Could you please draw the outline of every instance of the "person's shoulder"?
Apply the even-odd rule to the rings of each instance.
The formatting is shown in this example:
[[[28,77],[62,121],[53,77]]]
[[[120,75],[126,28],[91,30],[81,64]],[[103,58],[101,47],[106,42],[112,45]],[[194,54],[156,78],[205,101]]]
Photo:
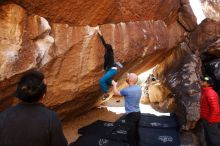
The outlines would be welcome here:
[[[206,91],[208,93],[212,93],[213,94],[217,92],[211,87],[208,87]]]
[[[120,93],[123,97],[124,96],[129,92],[130,88],[131,87],[126,87],[122,89],[121,88]]]
[[[3,119],[7,118],[7,116],[13,113],[19,108],[18,105],[16,105],[11,107],[10,107],[6,109],[1,112],[0,113],[0,120],[5,120]]]
[[[55,116],[57,115],[56,112],[49,108],[44,105],[41,105],[41,108],[52,115]]]
[[[58,117],[57,113],[53,110],[48,108],[49,107],[43,106],[42,107],[52,118],[53,119],[58,119]]]
[[[140,85],[136,85],[137,88],[141,88],[141,86]]]
[[[209,88],[206,88],[205,93],[207,96],[218,96],[217,92],[211,87],[207,87]]]
[[[57,116],[56,112],[51,109],[50,109],[43,104],[38,104],[37,106],[38,110],[40,110],[45,113],[46,113],[51,116],[53,116],[51,117]]]
[[[141,89],[141,86],[140,85],[136,85],[132,88]]]
[[[126,92],[128,89],[128,87],[126,87],[120,90],[121,94],[122,92]]]
[[[136,89],[140,89],[142,88],[138,85],[132,85],[130,86],[129,86],[125,88],[123,89],[125,90]]]
[[[47,107],[43,105],[40,106],[42,107],[40,107],[42,111],[48,115],[48,118],[49,116],[51,120],[54,121],[59,121],[59,118],[56,112],[51,109],[50,109]]]
[[[0,113],[0,120],[2,120],[4,116],[5,117],[6,116],[9,110],[10,109],[7,109],[1,112]]]
[[[6,109],[1,112],[0,111],[0,115],[3,115],[13,112],[19,108],[19,105],[16,105],[12,106]]]

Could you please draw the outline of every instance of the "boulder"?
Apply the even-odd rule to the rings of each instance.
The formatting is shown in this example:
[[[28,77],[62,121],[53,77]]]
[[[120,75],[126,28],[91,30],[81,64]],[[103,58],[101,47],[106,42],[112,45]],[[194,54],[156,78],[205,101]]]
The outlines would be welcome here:
[[[102,0],[62,0],[62,2],[58,0],[53,0],[53,3],[49,0],[21,0],[23,1],[17,0],[10,0],[25,8],[28,12],[32,14],[36,14],[49,19],[50,21],[56,23],[63,23],[73,25],[79,25],[83,26],[88,25],[96,26],[101,24],[114,23],[135,21],[152,20],[164,20],[168,25],[175,21],[178,16],[177,13],[180,6],[179,0],[168,0],[164,1],[158,0]]]
[[[203,52],[207,51],[208,47],[214,43],[220,36],[220,22],[215,21],[210,19],[204,19],[201,24],[190,34],[189,39],[189,47],[193,50],[201,50],[199,51]]]
[[[180,23],[187,31],[191,31],[195,29],[197,25],[197,19],[193,12],[193,11],[188,0],[182,0],[181,3],[180,11],[179,13],[179,17],[178,19]]]
[[[97,33],[97,29],[100,29],[107,43],[112,44],[114,51],[116,60],[120,61],[125,67],[120,72],[119,77],[128,70],[137,71],[141,68],[146,69],[153,66],[161,61],[170,48],[169,46],[175,46],[184,39],[184,29],[178,23],[173,22],[175,17],[172,17],[172,21],[162,16],[164,20],[151,20],[123,22],[112,24],[104,24],[93,27],[88,25],[82,26],[75,26],[62,23],[54,23],[52,19],[46,19],[31,12],[28,7],[26,10],[16,4],[8,3],[2,3],[0,8],[5,14],[0,17],[0,25],[5,29],[1,32],[8,32],[0,38],[1,49],[0,52],[0,73],[0,102],[2,103],[0,109],[2,110],[18,102],[14,95],[16,84],[23,73],[32,69],[38,69],[43,71],[46,77],[48,87],[48,91],[46,97],[42,102],[51,108],[55,110],[61,115],[65,116],[69,113],[79,114],[90,109],[96,105],[101,94],[98,82],[99,78],[103,75],[103,64],[104,48],[99,39]],[[15,55],[5,57],[8,52],[12,49]],[[175,8],[175,14],[171,14],[176,16],[176,4],[175,1],[171,7]],[[26,0],[21,5],[26,7]],[[160,14],[155,12],[155,16]],[[176,35],[174,30],[178,30]],[[167,22],[171,23],[169,26]]]
[[[158,65],[155,72],[156,72],[159,78],[164,84],[172,93],[176,100],[177,106],[178,106],[177,111],[181,125],[185,125],[185,129],[195,128],[191,127],[191,123],[193,123],[199,120],[200,116],[199,101],[200,103],[200,93],[199,76],[201,73],[201,62],[199,57],[198,54],[194,54],[187,45],[186,43],[181,43],[181,45],[175,49],[171,51],[171,53],[162,63]],[[172,63],[175,62],[177,63]]]
[[[209,18],[216,21],[220,21],[220,1],[216,0],[199,0],[201,1],[202,9],[207,19],[208,18]]]

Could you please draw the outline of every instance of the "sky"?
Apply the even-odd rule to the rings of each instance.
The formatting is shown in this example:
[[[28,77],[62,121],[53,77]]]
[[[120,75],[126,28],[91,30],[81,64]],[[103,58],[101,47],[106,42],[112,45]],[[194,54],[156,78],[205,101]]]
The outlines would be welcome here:
[[[206,18],[202,10],[201,4],[200,0],[189,0],[190,2],[190,4],[196,17],[197,17],[197,24],[200,24],[202,20],[204,20]]]

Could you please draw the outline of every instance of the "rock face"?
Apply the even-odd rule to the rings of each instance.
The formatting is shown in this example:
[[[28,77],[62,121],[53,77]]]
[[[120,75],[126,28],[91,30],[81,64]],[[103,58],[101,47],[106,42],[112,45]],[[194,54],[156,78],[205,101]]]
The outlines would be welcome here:
[[[179,47],[172,51],[171,52],[170,56],[165,59],[162,63],[158,65],[155,72],[156,72],[160,80],[170,89],[177,101],[179,113],[179,115],[186,115],[185,119],[182,117],[180,122],[187,127],[184,128],[189,129],[194,127],[192,127],[192,123],[200,118],[199,111],[200,91],[200,87],[198,82],[199,78],[199,76],[201,73],[200,69],[201,65],[199,57],[190,50],[186,43],[182,43]],[[171,63],[175,60],[175,64]]]
[[[187,36],[185,41],[176,48],[170,51],[170,55],[158,65],[154,74],[158,75],[159,79],[167,88],[171,90],[176,100],[177,104],[177,110],[176,112],[180,118],[179,119],[183,129],[187,130],[195,128],[196,124],[200,117],[199,112],[200,108],[199,105],[200,99],[200,95],[199,76],[202,74],[201,69],[202,63],[201,65],[200,55],[205,52],[215,55],[215,57],[219,57],[219,22],[211,19],[206,19],[191,32]],[[187,134],[193,135],[192,141],[185,141],[186,143],[190,143],[193,145],[200,145],[198,139],[199,138],[195,138],[195,131]],[[159,108],[157,104],[155,108]],[[186,115],[185,118],[181,115]],[[184,137],[187,135],[183,135],[183,139]],[[162,109],[161,107],[158,109]],[[162,102],[158,103],[161,104]]]
[[[209,52],[207,53],[214,55],[219,58],[220,56],[220,39],[217,39],[216,41],[209,46],[207,51]]]
[[[216,0],[200,0],[201,2],[203,11],[206,17],[216,21],[220,21],[220,1]]]
[[[45,74],[48,86],[47,96],[43,101],[46,105],[54,109],[61,115],[65,115],[73,111],[75,115],[88,110],[96,104],[101,93],[98,83],[98,79],[103,75],[103,64],[104,48],[99,39],[97,33],[97,29],[100,29],[106,41],[112,45],[114,50],[116,60],[120,61],[126,67],[120,71],[119,77],[124,72],[137,64],[145,64],[144,69],[151,67],[162,60],[164,55],[170,48],[178,45],[184,38],[185,30],[176,22],[179,5],[176,1],[170,1],[166,4],[160,1],[155,1],[155,8],[162,9],[160,14],[147,6],[154,1],[145,2],[140,6],[138,1],[136,5],[141,7],[149,8],[151,10],[142,9],[149,13],[148,18],[143,17],[142,13],[135,11],[127,5],[124,1],[120,1],[125,8],[126,12],[123,12],[123,17],[111,17],[111,22],[116,22],[111,24],[103,24],[108,22],[106,18],[102,20],[97,17],[97,21],[88,19],[91,17],[92,12],[88,12],[88,16],[73,21],[74,15],[71,15],[72,21],[69,16],[61,17],[70,11],[61,10],[65,13],[59,15],[61,19],[58,24],[58,19],[53,18],[55,13],[48,13],[48,20],[40,16],[33,14],[35,13],[42,14],[47,11],[52,12],[56,11],[48,11],[42,4],[47,4],[48,8],[54,9],[52,2],[50,8],[47,1],[42,1],[37,4],[33,1],[36,5],[29,6],[29,1],[19,1],[21,5],[28,9],[26,10],[15,4],[11,3],[1,3],[0,8],[1,12],[0,23],[3,33],[0,39],[1,44],[0,47],[1,56],[0,65],[1,70],[0,81],[0,94],[1,110],[18,102],[16,99],[12,98],[16,83],[20,77],[24,72],[34,68],[42,70]],[[89,24],[96,25],[98,22],[102,24],[95,27],[87,26],[75,26],[77,21],[80,25]],[[104,16],[101,10],[97,8],[97,12],[92,13],[96,16],[100,13]],[[138,16],[128,15],[127,11],[134,11],[130,14],[137,12]],[[107,6],[112,1],[106,1],[101,4]],[[64,19],[69,21],[72,25],[64,24]],[[35,6],[42,9],[39,11],[30,6]],[[148,62],[148,58],[152,58],[153,62]],[[115,23],[119,21],[130,21],[128,22]],[[77,16],[81,10],[81,8],[76,12]],[[131,21],[134,20],[141,20],[146,19],[145,21]],[[171,10],[165,9],[167,5]],[[82,7],[87,11],[88,7]],[[159,3],[163,7],[158,7]],[[89,6],[95,3],[91,2]],[[90,3],[89,1],[83,5]],[[137,1],[133,1],[133,5]],[[8,54],[7,58],[5,54]]]
[[[0,71],[1,77],[0,75],[0,80],[3,80],[5,77],[14,75],[10,69],[8,68],[7,67],[14,63],[17,60],[19,51],[22,47],[22,36],[23,32],[22,31],[23,27],[22,22],[25,18],[25,11],[20,7],[16,5],[3,5],[0,10],[4,15],[1,15],[0,18],[1,19],[0,24],[0,31],[2,32],[0,35],[1,46],[0,47],[1,52],[0,56]]]
[[[213,20],[209,19],[205,19],[190,35],[189,40],[189,45],[192,50],[199,50],[204,52],[205,51],[211,46],[213,46],[213,42],[214,43],[217,41],[220,36],[220,22],[217,22]]]
[[[37,16],[27,16],[26,11],[19,6],[14,4],[8,4],[1,7],[2,14],[6,14],[1,16],[0,28],[2,33],[1,34],[1,44],[0,48],[1,50],[0,71],[1,75],[0,76],[0,80],[4,80],[5,78],[9,78],[14,75],[21,73],[27,70],[44,64],[50,60],[45,60],[48,52],[46,51],[50,48],[54,41],[52,37],[49,36],[50,29],[51,29],[48,23],[44,18]]]
[[[179,21],[182,25],[187,31],[191,31],[194,30],[197,25],[197,19],[193,13],[193,11],[190,5],[189,0],[181,0],[181,6],[179,14]]]
[[[52,3],[50,0],[21,0],[23,1],[17,0],[11,0],[14,2],[22,6],[27,9],[29,13],[37,14],[43,17],[49,18],[50,22],[71,24],[72,25],[91,25],[95,26],[100,24],[113,23],[125,22],[145,20],[163,20],[168,23],[171,23],[175,21],[177,17],[178,8],[181,6],[179,0],[168,0],[164,1],[158,0],[102,0],[62,0],[62,2],[58,0],[54,0]]]
[[[103,65],[103,61],[104,49],[97,36],[95,28],[87,26],[88,27],[71,27],[67,25],[59,24],[53,24],[51,34],[54,38],[55,42],[52,55],[53,60],[43,67],[43,69],[47,78],[48,88],[48,95],[44,102],[48,105],[63,110],[59,110],[60,113],[70,112],[75,110],[83,105],[91,104],[98,99],[93,96],[96,92],[101,93],[98,84],[98,80],[103,73],[102,67]],[[156,21],[146,22],[143,21],[139,22],[122,23],[114,25],[104,25],[100,27],[104,37],[108,43],[112,44],[116,56],[114,57],[125,65],[149,55],[158,50],[164,50],[168,47],[169,43],[168,39],[164,39],[168,31],[165,24],[161,21]],[[66,107],[64,111],[63,104],[70,102],[77,102],[73,104],[78,106]],[[152,27],[155,32],[151,32]],[[78,99],[82,97],[82,101]],[[124,38],[123,36],[128,36]]]
[[[51,29],[47,21],[43,18],[36,15],[34,16],[28,16],[25,10],[19,6],[14,4],[6,4],[0,6],[0,10],[2,15],[0,15],[0,27],[1,31],[0,40],[0,75],[0,94],[1,98],[0,99],[1,103],[0,107],[3,108],[8,106],[14,103],[14,99],[11,97],[15,90],[15,85],[21,74],[30,69],[39,67],[48,61],[46,56],[48,52],[47,51],[51,46],[55,40],[49,36],[50,29]]]
[[[149,92],[148,91],[149,95],[149,98],[150,102],[160,102],[164,101],[167,94],[165,90],[162,85],[158,82],[159,83],[151,83],[148,88]]]
[[[176,103],[175,99],[170,91],[164,86],[160,80],[158,80],[153,74],[151,75],[150,75],[146,81],[146,86],[144,87],[142,97],[143,95],[141,102],[145,104],[149,104],[155,109],[158,111],[163,112],[175,112],[176,110]]]

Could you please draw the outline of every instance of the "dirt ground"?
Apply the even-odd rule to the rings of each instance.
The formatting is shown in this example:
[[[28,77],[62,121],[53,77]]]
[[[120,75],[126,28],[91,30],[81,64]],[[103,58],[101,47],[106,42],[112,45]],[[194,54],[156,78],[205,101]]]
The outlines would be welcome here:
[[[120,114],[120,111],[113,111],[115,112],[110,111],[111,109],[111,107],[118,107],[120,110],[124,108],[123,105],[123,99],[121,98],[114,97],[105,102],[99,107],[95,108],[88,112],[76,118],[69,118],[68,121],[63,122],[63,128],[66,139],[67,137],[68,143],[71,143],[77,140],[77,139],[80,135],[78,133],[78,129],[79,129],[96,121],[97,120],[102,120],[112,122],[116,121],[122,114]]]

